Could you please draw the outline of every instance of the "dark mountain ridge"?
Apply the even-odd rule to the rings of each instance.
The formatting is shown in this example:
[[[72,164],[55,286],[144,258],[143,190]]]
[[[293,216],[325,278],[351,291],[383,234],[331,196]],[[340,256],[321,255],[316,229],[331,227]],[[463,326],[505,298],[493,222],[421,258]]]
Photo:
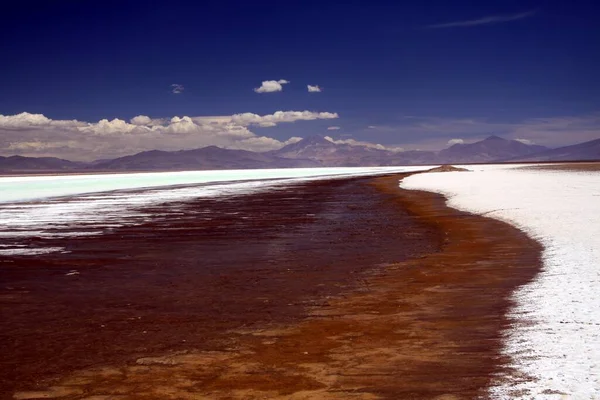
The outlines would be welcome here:
[[[600,160],[600,139],[594,140],[569,146],[544,151],[523,157],[517,157],[509,161],[527,161],[534,162],[557,161],[581,161]]]
[[[201,170],[208,169],[241,169],[264,168],[284,168],[314,166],[319,166],[314,161],[306,160],[297,160],[281,158],[270,154],[239,150],[224,149],[216,146],[210,146],[199,149],[174,151],[173,152],[156,150],[148,151],[95,164],[95,168],[111,170],[123,170],[127,171],[138,170],[172,170],[195,169]]]
[[[318,136],[311,136],[274,151],[260,152],[226,149],[213,146],[190,150],[169,151],[153,150],[108,160],[99,160],[91,163],[75,162],[52,157],[39,158],[18,156],[0,157],[0,171],[6,173],[63,172],[118,171],[158,171],[279,168],[357,166],[432,165],[454,163],[534,162],[600,160],[600,139],[574,145],[553,149],[492,136],[478,142],[467,144],[456,144],[439,152],[429,151],[405,151],[397,152],[371,147],[337,143]]]
[[[465,163],[488,162],[502,161],[516,157],[529,155],[549,149],[543,146],[526,144],[516,140],[509,140],[496,136],[491,136],[481,141],[469,144],[455,144],[448,148],[438,152],[438,159],[445,163]]]
[[[78,163],[54,157],[42,157],[38,158],[32,157],[26,157],[17,155],[6,157],[0,156],[0,171],[20,171],[24,172],[33,171],[42,171],[46,170],[51,171],[65,170],[66,171],[75,170],[82,167],[82,163]]]
[[[358,166],[381,165],[381,161],[395,153],[390,151],[364,146],[360,146],[341,143],[336,143],[319,136],[310,136],[295,143],[287,145],[280,149],[270,152],[275,156],[287,159],[307,159],[317,161],[320,165],[333,167],[338,166]],[[369,162],[370,158],[374,161]]]

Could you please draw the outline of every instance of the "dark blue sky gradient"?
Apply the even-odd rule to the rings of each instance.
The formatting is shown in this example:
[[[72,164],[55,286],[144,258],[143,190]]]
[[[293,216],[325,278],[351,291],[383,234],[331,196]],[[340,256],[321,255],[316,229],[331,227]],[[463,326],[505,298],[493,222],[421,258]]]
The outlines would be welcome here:
[[[243,112],[265,114],[280,110],[309,110],[339,112],[341,123],[357,126],[393,123],[405,115],[452,118],[485,118],[505,122],[528,118],[586,114],[600,111],[600,6],[594,1],[368,1],[328,2],[322,1],[263,1],[255,2],[213,1],[22,1],[3,6],[0,28],[0,114],[42,113],[51,118],[96,121],[101,118],[130,118],[139,114],[162,118],[177,115],[226,115]],[[490,15],[515,14],[537,9],[536,15],[513,21],[486,25],[427,30],[428,25],[476,19]],[[251,89],[272,78],[292,81],[281,93],[257,94]],[[168,88],[173,82],[186,86],[183,94],[174,96]],[[308,94],[305,84],[317,84],[324,88],[323,94]],[[296,124],[282,128],[282,136],[305,129]]]

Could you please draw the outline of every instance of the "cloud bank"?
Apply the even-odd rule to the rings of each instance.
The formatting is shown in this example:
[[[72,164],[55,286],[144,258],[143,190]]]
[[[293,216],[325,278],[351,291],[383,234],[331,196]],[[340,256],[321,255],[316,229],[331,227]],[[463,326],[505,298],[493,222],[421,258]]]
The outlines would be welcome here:
[[[523,12],[518,14],[504,15],[497,15],[484,17],[477,19],[471,20],[457,21],[446,23],[430,25],[426,26],[426,28],[431,29],[452,28],[455,27],[470,27],[474,26],[495,24],[500,23],[513,21],[522,19],[530,17],[536,14],[539,10],[529,10],[531,11]]]
[[[254,126],[263,127],[271,127],[284,123],[338,118],[338,113],[303,111],[278,111],[272,114],[262,115],[250,113],[235,114],[230,116],[194,117],[151,118],[143,115],[136,116],[127,121],[120,119],[103,119],[97,122],[89,122],[74,120],[53,120],[41,114],[23,113],[15,115],[0,115],[0,155],[53,156],[76,160],[89,160],[122,156],[153,149],[172,151],[176,150],[197,148],[213,145],[225,148],[258,151],[274,150],[301,139],[296,137],[283,141],[265,136],[259,136],[249,129]]]
[[[15,115],[0,115],[0,155],[53,156],[76,160],[88,160],[117,157],[151,149],[168,150],[192,149],[213,145],[225,148],[258,151],[274,150],[301,139],[294,137],[284,141],[257,134],[252,130],[263,127],[265,132],[278,125],[320,120],[331,120],[339,118],[338,113],[307,111],[278,111],[271,114],[242,113],[222,116],[177,116],[170,118],[153,118],[143,115],[136,116],[127,121],[120,119],[105,119],[95,122],[72,120],[53,120],[41,114],[23,113]],[[404,149],[438,150],[457,143],[471,143],[494,134],[506,138],[553,147],[578,143],[600,138],[600,113],[587,115],[544,118],[532,118],[514,122],[500,122],[477,118],[404,117],[392,125],[371,125],[362,132],[368,141],[347,138],[339,139],[328,138],[333,142],[396,151]],[[335,133],[337,126],[329,126],[328,130]],[[352,127],[345,126],[344,130],[353,133]],[[370,143],[375,141],[385,144]]]
[[[263,81],[260,87],[253,89],[257,93],[264,93],[279,92],[283,90],[283,86],[281,85],[287,84],[290,82],[289,81],[282,79],[277,81],[273,80],[267,81]]]

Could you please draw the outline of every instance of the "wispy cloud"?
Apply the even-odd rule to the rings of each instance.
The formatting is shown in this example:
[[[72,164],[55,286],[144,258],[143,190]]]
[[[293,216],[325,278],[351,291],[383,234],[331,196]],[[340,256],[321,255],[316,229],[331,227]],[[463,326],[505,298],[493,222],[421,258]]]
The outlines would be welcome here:
[[[335,139],[329,136],[325,136],[324,139],[336,144],[344,144],[352,146],[357,146],[375,149],[381,150],[385,150],[397,152],[403,151],[404,149],[400,147],[394,146],[385,146],[377,143],[373,143],[364,141],[359,141],[351,138],[347,139]]]
[[[517,139],[513,139],[515,140],[525,144],[535,144],[532,140],[519,138],[515,138]]]
[[[326,129],[328,130],[339,130],[342,128],[338,126],[331,126]]]
[[[310,93],[316,92],[320,92],[323,90],[317,85],[307,85],[308,92],[312,92]]]
[[[511,14],[497,15],[482,17],[477,19],[451,22],[431,25],[426,26],[425,28],[430,29],[452,28],[455,27],[469,27],[474,26],[495,24],[500,23],[514,21],[530,17],[536,14],[539,10],[536,9],[516,14]]]
[[[171,92],[174,94],[182,94],[185,89],[183,85],[179,84],[172,84],[170,85],[171,89]]]

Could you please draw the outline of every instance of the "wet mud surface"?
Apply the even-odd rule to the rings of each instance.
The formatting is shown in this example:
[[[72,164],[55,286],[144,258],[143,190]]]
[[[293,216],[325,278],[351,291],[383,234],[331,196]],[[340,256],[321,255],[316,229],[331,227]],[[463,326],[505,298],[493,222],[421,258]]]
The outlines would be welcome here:
[[[266,193],[174,204],[154,210],[157,216],[147,224],[119,229],[109,235],[52,241],[59,247],[64,245],[71,253],[1,259],[3,325],[0,335],[3,351],[0,374],[4,391],[69,371],[102,363],[123,362],[144,355],[183,349],[223,349],[230,344],[221,335],[229,329],[249,328],[266,323],[293,321],[306,315],[306,307],[361,284],[361,275],[370,268],[436,250],[435,233],[431,228],[422,226],[394,208],[379,209],[384,197],[360,181],[333,181],[298,186]],[[403,240],[405,231],[412,235]]]
[[[131,399],[378,398],[401,399],[439,398],[458,399],[484,395],[491,378],[507,361],[500,356],[501,334],[511,322],[506,316],[513,290],[533,278],[539,269],[540,246],[513,227],[493,220],[447,209],[441,196],[398,189],[399,176],[308,183],[266,193],[191,202],[156,208],[156,217],[142,225],[121,228],[108,235],[56,241],[56,246],[66,246],[72,253],[0,259],[0,302],[2,312],[0,386],[3,398]]]

